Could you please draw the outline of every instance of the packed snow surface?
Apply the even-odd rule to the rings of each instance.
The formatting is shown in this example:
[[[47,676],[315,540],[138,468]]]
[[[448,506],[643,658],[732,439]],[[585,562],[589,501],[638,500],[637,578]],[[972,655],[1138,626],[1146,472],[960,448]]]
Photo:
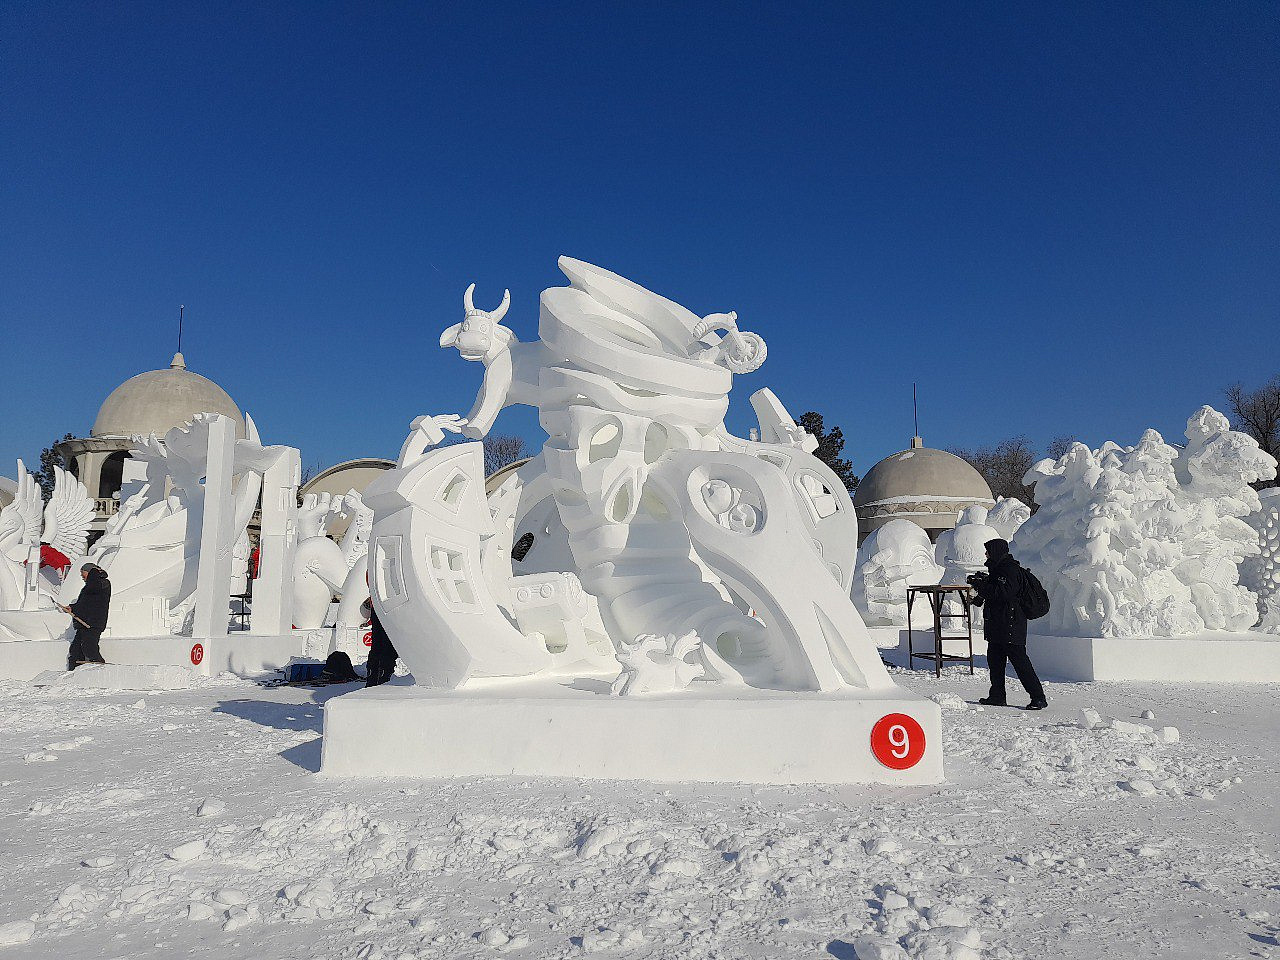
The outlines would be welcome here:
[[[858,958],[864,960],[1011,958],[1240,958],[1280,956],[1280,778],[1275,761],[1277,689],[1143,684],[1049,684],[1050,709],[1039,713],[974,706],[986,677],[896,672],[898,678],[943,705],[949,783],[936,788],[645,785],[493,778],[440,782],[317,779],[323,700],[347,688],[270,690],[229,678],[196,681],[192,688],[147,694],[12,684],[0,685],[0,836],[0,960],[131,958],[458,958],[483,957]]]

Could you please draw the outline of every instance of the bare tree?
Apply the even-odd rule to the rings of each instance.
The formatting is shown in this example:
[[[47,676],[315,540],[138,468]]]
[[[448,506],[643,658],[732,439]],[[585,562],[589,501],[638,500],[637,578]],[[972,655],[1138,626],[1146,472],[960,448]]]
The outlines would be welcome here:
[[[307,466],[302,467],[300,473],[300,488],[305,485],[325,469],[321,462],[318,460]]]
[[[1033,486],[1023,485],[1022,478],[1037,461],[1037,457],[1029,439],[1023,435],[1002,441],[994,447],[981,447],[974,449],[950,448],[949,452],[965,460],[975,467],[987,482],[994,497],[1007,497],[1016,498],[1027,504],[1031,504]]]
[[[1055,438],[1050,442],[1046,449],[1045,456],[1052,459],[1057,460],[1067,453],[1071,446],[1079,439],[1073,435],[1064,435]]]
[[[1280,460],[1280,375],[1276,375],[1264,385],[1253,391],[1247,391],[1242,384],[1236,383],[1227,387],[1224,392],[1229,404],[1233,428],[1251,436],[1258,442],[1260,449]],[[1280,481],[1265,481],[1254,485],[1260,488],[1277,485]]]
[[[521,437],[510,435],[488,435],[483,438],[484,466],[486,475],[490,476],[505,466],[526,458],[528,454],[525,442]]]

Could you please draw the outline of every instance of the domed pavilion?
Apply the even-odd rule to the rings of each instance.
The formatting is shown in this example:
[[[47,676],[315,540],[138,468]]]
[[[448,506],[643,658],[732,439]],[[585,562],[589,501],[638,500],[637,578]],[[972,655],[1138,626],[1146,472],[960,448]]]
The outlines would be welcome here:
[[[852,498],[858,518],[860,542],[876,529],[894,519],[906,519],[922,527],[933,542],[944,531],[955,527],[961,511],[970,506],[994,506],[994,500],[988,484],[977,470],[965,460],[946,451],[924,447],[921,437],[914,437],[910,448],[891,455],[874,465],[860,481]]]
[[[56,450],[97,501],[97,515],[92,529],[100,531],[118,508],[124,461],[128,459],[133,437],[154,434],[162,438],[169,429],[190,422],[197,413],[223,414],[235,422],[237,438],[245,438],[245,421],[237,405],[224,389],[210,379],[188,370],[183,355],[177,352],[168,368],[147,371],[131,377],[112,391],[101,405],[88,437],[69,439],[54,445]]]

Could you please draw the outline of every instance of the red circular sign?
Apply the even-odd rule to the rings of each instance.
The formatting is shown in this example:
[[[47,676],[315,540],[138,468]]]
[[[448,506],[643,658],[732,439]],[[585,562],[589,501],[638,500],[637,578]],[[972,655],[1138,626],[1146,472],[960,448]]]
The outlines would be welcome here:
[[[363,634],[362,642],[364,646],[371,647],[372,643],[372,636],[371,632],[367,632]]]
[[[198,665],[202,662],[204,655],[203,644],[197,643],[192,646],[190,653],[190,660],[193,665]]]
[[[902,713],[894,713],[883,716],[874,726],[871,733],[871,749],[878,761],[890,769],[905,770],[915,766],[924,755],[926,744],[925,734],[921,726],[914,718]]]

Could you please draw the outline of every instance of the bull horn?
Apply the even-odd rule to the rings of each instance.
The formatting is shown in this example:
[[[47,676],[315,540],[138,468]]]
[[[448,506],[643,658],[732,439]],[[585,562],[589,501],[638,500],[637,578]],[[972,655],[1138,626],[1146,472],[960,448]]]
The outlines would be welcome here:
[[[464,310],[469,314],[475,311],[473,296],[475,288],[475,283],[471,283],[466,290],[464,294]]]
[[[511,300],[509,289],[504,291],[504,295],[502,301],[498,307],[490,314],[493,321],[500,322],[505,316],[509,308]]]

